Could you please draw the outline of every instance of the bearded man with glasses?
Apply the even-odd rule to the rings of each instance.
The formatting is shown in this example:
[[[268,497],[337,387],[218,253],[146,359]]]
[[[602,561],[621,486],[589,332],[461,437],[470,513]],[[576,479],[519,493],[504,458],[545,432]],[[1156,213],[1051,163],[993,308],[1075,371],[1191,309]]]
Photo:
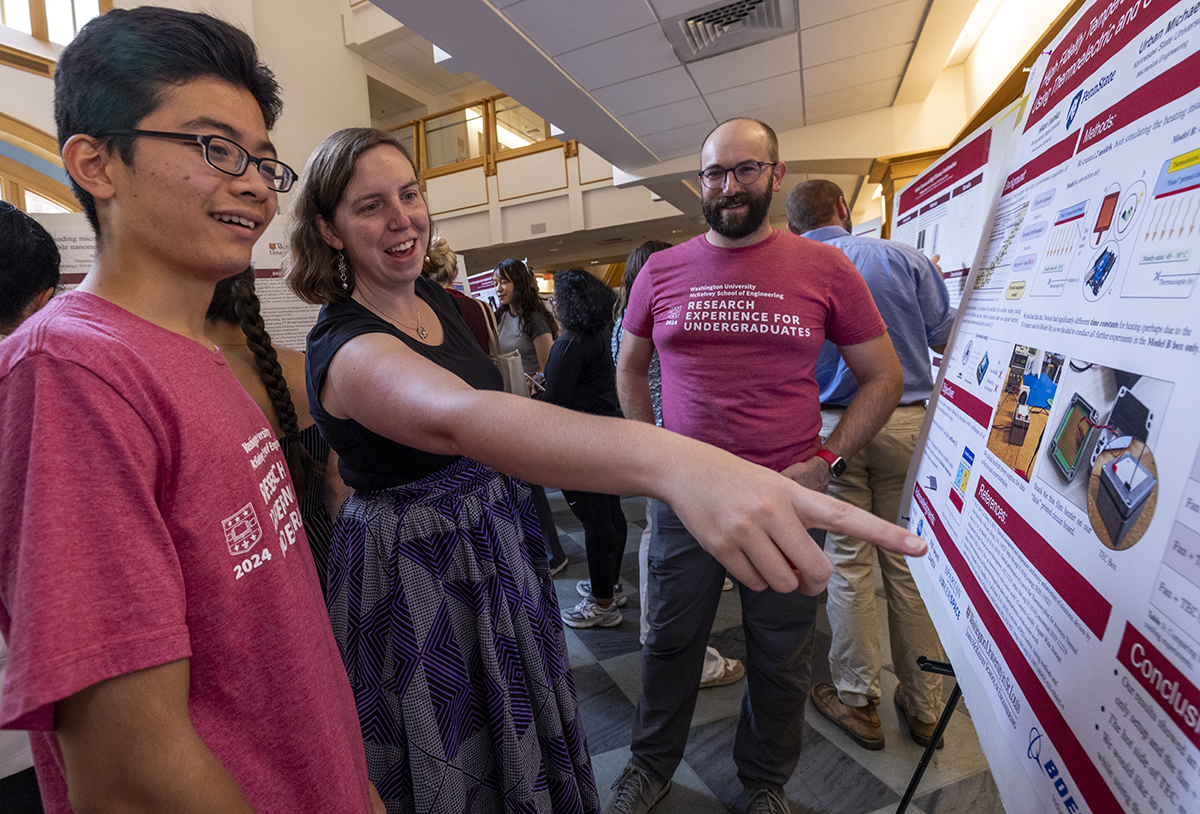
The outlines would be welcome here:
[[[10,648],[0,726],[30,730],[36,770],[47,810],[382,814],[383,805],[369,783],[355,702],[331,631],[285,461],[269,424],[205,334],[205,314],[217,281],[242,271],[296,174],[276,157],[268,133],[281,108],[278,87],[246,33],[214,18],[160,7],[113,10],[89,22],[60,56],[55,76],[55,114],[63,163],[97,238],[97,256],[82,284],[27,319],[0,347],[0,628]]]
[[[874,435],[900,399],[903,383],[901,370],[884,324],[861,275],[840,251],[771,227],[769,216],[772,194],[779,191],[787,166],[779,160],[777,138],[769,126],[753,119],[735,119],[719,125],[706,139],[701,154],[702,208],[710,231],[684,244],[653,254],[635,281],[624,320],[617,382],[624,415],[653,423],[647,371],[656,349],[662,366],[663,427],[715,445],[787,475],[806,487],[822,491],[848,458]],[[642,814],[665,795],[684,753],[706,647],[726,574],[723,566],[703,550],[667,504],[654,501],[655,531],[649,550],[649,634],[642,652],[641,691],[634,723],[632,755],[605,810],[617,814]],[[752,590],[740,587],[747,653],[747,677],[733,755],[751,814],[787,814],[785,787],[799,760],[805,701],[809,690],[816,596]],[[814,365],[826,337],[837,346],[860,385],[836,431],[823,440]]]

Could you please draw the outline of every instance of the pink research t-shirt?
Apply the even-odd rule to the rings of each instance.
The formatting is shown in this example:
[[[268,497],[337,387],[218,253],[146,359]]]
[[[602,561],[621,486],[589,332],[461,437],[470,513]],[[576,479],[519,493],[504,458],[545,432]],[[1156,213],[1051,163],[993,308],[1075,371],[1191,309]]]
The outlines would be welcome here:
[[[271,429],[217,351],[145,321],[102,299],[76,291],[56,299],[0,345],[0,629],[10,645],[9,663],[0,708],[0,726],[30,729],[39,779],[48,812],[69,812],[61,753],[52,729],[54,702],[107,678],[190,657],[189,713],[199,735],[232,775],[255,808],[262,812],[369,811],[368,786],[361,735],[352,695],[329,624],[286,465]]]
[[[840,250],[776,229],[768,238],[750,247],[731,249],[716,248],[702,235],[679,246],[653,254],[636,278],[622,327],[636,336],[652,339],[662,363],[663,427],[711,444],[777,471],[809,458],[819,448],[821,420],[814,366],[824,338],[840,345],[855,345],[887,331],[863,278]]]

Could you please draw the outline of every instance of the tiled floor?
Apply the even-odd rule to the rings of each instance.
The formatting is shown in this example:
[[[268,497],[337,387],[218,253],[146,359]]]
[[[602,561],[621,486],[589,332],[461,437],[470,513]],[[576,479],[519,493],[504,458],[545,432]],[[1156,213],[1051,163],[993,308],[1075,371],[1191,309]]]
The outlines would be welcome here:
[[[596,778],[604,801],[629,756],[629,743],[640,678],[638,630],[637,543],[644,525],[644,498],[622,501],[630,526],[622,578],[629,601],[620,627],[565,631]],[[872,753],[857,746],[812,708],[809,702],[800,765],[785,789],[794,814],[890,814],[895,811],[923,750],[909,739],[891,702],[879,705],[887,747]],[[700,692],[687,749],[670,793],[654,808],[654,814],[701,814],[742,810],[744,800],[730,752],[744,681]],[[908,810],[914,814],[1002,814],[1004,810],[965,706],[961,702],[945,734],[946,748],[937,751]],[[558,492],[549,491],[555,521],[571,565],[556,576],[556,588],[563,608],[579,602],[575,582],[588,577],[581,527]],[[737,589],[723,594],[711,641],[725,656],[741,658],[745,655]],[[814,659],[814,681],[829,681],[828,653],[830,632],[822,601]],[[882,677],[883,699],[890,699],[896,680],[889,664]],[[881,645],[889,659],[886,624],[881,618]]]

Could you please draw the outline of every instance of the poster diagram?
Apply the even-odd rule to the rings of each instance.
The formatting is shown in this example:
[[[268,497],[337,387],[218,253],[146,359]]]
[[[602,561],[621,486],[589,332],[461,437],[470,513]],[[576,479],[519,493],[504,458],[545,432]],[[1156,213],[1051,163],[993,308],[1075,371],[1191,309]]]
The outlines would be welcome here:
[[[1200,273],[1200,257],[1194,258],[1194,244],[1197,223],[1200,219],[1200,149],[1165,160],[1160,170],[1149,201],[1150,215],[1145,229],[1134,249],[1132,262],[1121,289],[1122,296],[1186,298],[1193,294],[1197,277]]]
[[[1030,77],[1028,108],[985,218],[962,305],[910,480],[909,524],[930,541],[930,553],[912,568],[972,706],[972,715],[1009,810],[1054,812],[1160,812],[1190,814],[1200,811],[1200,427],[1194,419],[1200,396],[1200,311],[1194,295],[1200,273],[1200,2],[1113,0],[1090,4],[1077,14]]]

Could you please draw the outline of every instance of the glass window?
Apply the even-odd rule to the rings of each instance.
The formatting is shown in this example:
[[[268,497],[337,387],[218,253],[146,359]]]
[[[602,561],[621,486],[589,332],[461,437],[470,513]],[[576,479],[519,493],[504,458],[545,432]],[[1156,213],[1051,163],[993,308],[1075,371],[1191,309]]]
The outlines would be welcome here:
[[[29,0],[4,0],[0,6],[0,22],[25,34],[32,34],[32,29]]]
[[[467,108],[447,115],[429,119],[426,125],[426,142],[428,153],[427,166],[432,169],[481,157],[484,153],[483,112],[482,105]]]
[[[45,197],[26,189],[25,196],[26,211],[29,213],[69,213],[71,210]]]
[[[415,127],[411,125],[392,131],[395,138],[407,151],[414,162],[420,161],[416,154]]]
[[[497,152],[520,148],[549,139],[549,128],[546,120],[511,98],[504,98],[496,101]]]
[[[100,0],[0,0],[0,23],[25,33],[39,37],[46,36],[52,42],[64,45],[72,41],[79,29],[87,22],[100,14]],[[44,11],[47,31],[34,34],[32,27],[32,9],[39,9],[39,15]],[[104,4],[111,9],[111,2]]]

